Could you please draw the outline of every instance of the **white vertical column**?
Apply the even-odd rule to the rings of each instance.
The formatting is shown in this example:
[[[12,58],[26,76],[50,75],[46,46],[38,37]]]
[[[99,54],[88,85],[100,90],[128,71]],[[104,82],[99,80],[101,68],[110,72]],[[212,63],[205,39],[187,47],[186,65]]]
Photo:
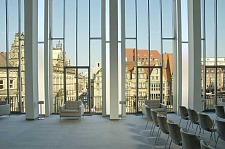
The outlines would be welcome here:
[[[201,10],[201,5],[200,0],[189,0],[188,3],[188,39],[189,43],[188,47],[189,57],[189,67],[188,65],[189,70],[188,89],[188,107],[193,109],[197,111],[201,111]]]
[[[44,67],[44,71],[45,93],[45,116],[50,116],[51,112],[50,111],[50,96],[48,96],[52,93],[49,92],[49,54],[48,43],[49,45],[48,40],[48,12],[49,8],[48,10],[48,0],[45,0],[44,7],[44,63],[45,63]]]
[[[175,25],[174,30],[175,28],[175,47],[173,53],[174,51],[174,79],[173,77],[174,83],[174,90],[173,107],[175,112],[178,113],[178,106],[181,105],[182,105],[182,33],[181,16],[181,0],[176,0],[174,9],[176,9],[175,14],[174,12]]]
[[[102,49],[101,53],[102,57],[101,56],[102,60],[102,116],[106,116],[106,14],[105,16],[106,8],[106,4],[105,0],[102,0],[101,19],[101,29],[102,45]]]
[[[49,42],[49,47],[48,51],[49,53],[48,57],[49,55],[49,61],[48,59],[49,65],[49,101],[50,113],[51,113],[55,112],[53,110],[53,66],[52,51],[53,47],[52,46],[52,33],[51,35],[52,31],[52,0],[49,0],[49,27],[48,38],[50,39]]]
[[[118,113],[118,73],[118,0],[110,0],[110,7],[109,5],[110,11],[110,57],[109,55],[110,59],[110,119],[117,119],[119,118]]]
[[[126,101],[125,92],[126,92],[125,88],[126,80],[125,75],[126,71],[125,73],[126,66],[125,57],[126,57],[125,52],[125,0],[121,0],[121,101]],[[121,111],[122,115],[122,116],[126,116],[126,104],[122,104],[121,106],[123,106],[123,111]]]
[[[25,36],[25,97],[26,103],[25,101],[26,115],[26,119],[29,120],[33,120],[37,118],[38,116],[38,103],[37,105],[38,99],[38,0],[26,0],[24,1],[25,7]]]

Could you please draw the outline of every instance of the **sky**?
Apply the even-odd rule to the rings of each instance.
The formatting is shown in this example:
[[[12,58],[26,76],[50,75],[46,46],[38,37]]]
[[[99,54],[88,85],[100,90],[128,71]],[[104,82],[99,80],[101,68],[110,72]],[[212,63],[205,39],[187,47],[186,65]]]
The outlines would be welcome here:
[[[88,18],[89,14],[88,5],[89,0],[78,0],[78,17],[77,46],[76,43],[76,22],[75,18],[76,14],[76,4],[75,0],[66,0],[65,7],[65,49],[67,54],[67,58],[71,60],[71,64],[76,65],[76,54],[74,49],[79,49],[77,57],[78,57],[78,65],[88,65],[89,31],[89,26]],[[137,31],[137,45],[138,49],[148,49],[148,19],[147,0],[138,0],[137,3]],[[150,39],[150,49],[156,49],[161,51],[160,28],[160,6],[159,0],[150,0],[150,30],[151,34]],[[214,0],[206,0],[206,43],[207,57],[211,57],[214,56],[215,39],[214,8]],[[91,37],[101,37],[101,0],[91,0],[90,7],[90,33]],[[225,0],[218,0],[218,57],[225,57],[225,49],[224,51],[225,43],[224,41],[225,37],[225,13],[222,12],[225,7]],[[63,37],[63,0],[53,0],[53,30],[52,37],[58,38]],[[18,32],[18,0],[8,0],[8,8],[9,12],[8,14],[9,48],[13,41],[15,33]],[[136,36],[135,4],[135,0],[126,0],[126,15],[125,19],[126,23],[126,38],[132,38]],[[172,28],[172,0],[162,0],[163,15],[162,21],[163,29],[162,27],[163,37],[173,37]],[[0,0],[0,51],[5,51],[6,44],[5,41],[5,0]],[[90,46],[91,50],[90,56],[91,58],[91,65],[93,66],[95,61],[101,61],[101,40],[91,40]],[[182,0],[182,25],[183,41],[187,41],[188,34],[187,19],[187,0]],[[43,41],[44,15],[44,0],[39,0],[39,22],[38,26],[39,32],[39,41]],[[164,52],[172,52],[173,48],[172,45],[173,41],[163,41],[163,48]],[[126,48],[136,48],[136,42],[132,39],[126,39]],[[109,23],[108,6],[106,11],[107,29],[106,34],[109,41]],[[23,26],[24,15],[22,10],[21,25]],[[57,40],[53,41],[53,47],[59,41]],[[22,4],[22,8],[23,10],[23,0],[21,0]],[[108,5],[108,0],[105,1]],[[24,29],[22,26],[22,32]]]

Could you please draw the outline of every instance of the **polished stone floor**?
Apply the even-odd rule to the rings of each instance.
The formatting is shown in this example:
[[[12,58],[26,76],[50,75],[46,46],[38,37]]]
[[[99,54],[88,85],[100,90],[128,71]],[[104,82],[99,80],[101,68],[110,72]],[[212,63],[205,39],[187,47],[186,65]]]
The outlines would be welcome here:
[[[162,133],[161,137],[157,146],[154,143],[157,131],[157,128],[153,136],[149,135],[149,129],[145,131],[146,118],[139,115],[127,115],[124,119],[120,120],[109,120],[109,117],[103,117],[99,115],[88,116],[84,116],[81,120],[68,118],[62,118],[61,123],[58,115],[53,115],[42,120],[26,121],[25,119],[25,115],[11,115],[11,117],[5,116],[0,116],[0,149],[54,149],[116,149],[145,149],[164,148],[167,136]],[[175,114],[168,114],[168,118],[178,123],[179,121],[179,116]],[[222,140],[219,140],[217,148],[224,149],[225,144]],[[211,133],[206,132],[200,136],[207,141]],[[171,148],[178,149],[182,148],[172,143]],[[213,113],[209,113],[213,120],[216,117]],[[181,126],[184,127],[186,123],[185,121],[182,121]],[[189,131],[194,132],[195,126],[194,127]],[[211,141],[211,145],[214,146],[214,141]],[[151,122],[149,126],[150,129]]]

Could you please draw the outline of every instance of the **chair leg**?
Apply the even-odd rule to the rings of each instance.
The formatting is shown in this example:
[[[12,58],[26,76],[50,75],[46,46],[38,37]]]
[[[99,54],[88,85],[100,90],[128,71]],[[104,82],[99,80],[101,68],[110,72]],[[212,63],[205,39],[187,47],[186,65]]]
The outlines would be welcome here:
[[[169,149],[170,149],[171,144],[172,142],[172,138],[169,145]]]
[[[210,144],[210,142],[212,138],[212,131],[210,137],[208,144]]]
[[[157,144],[158,136],[159,138],[160,129],[159,127],[157,134],[155,141],[155,144]]]
[[[198,136],[199,135],[201,134],[201,127],[199,125],[200,129]]]
[[[179,124],[180,126],[181,120],[180,118]]]
[[[188,129],[188,132],[191,124],[191,123],[190,121]],[[193,124],[192,127],[193,129]]]
[[[167,144],[169,139],[169,133],[167,139],[165,146],[165,149],[166,149]]]
[[[154,135],[155,125],[154,126],[152,132],[152,137]]]
[[[195,134],[196,134],[198,127],[198,123],[196,127]]]
[[[215,149],[217,147],[218,139],[219,139],[219,135],[218,135],[216,140]]]
[[[145,129],[146,131],[147,127],[149,121],[148,119],[146,125]]]
[[[161,129],[157,140],[157,144],[158,144],[160,136],[161,136]]]
[[[187,123],[185,128],[187,128],[189,120],[187,120]]]
[[[154,123],[153,122],[150,130],[150,135],[151,135]]]

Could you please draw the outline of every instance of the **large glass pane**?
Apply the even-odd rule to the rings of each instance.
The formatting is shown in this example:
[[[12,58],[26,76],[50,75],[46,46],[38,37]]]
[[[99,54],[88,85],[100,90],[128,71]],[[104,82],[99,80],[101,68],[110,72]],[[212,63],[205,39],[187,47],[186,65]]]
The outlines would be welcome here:
[[[44,0],[39,0],[38,3],[38,40],[39,42],[43,42],[44,40]]]
[[[143,0],[141,1],[136,1],[138,2],[137,5],[137,22],[138,20],[137,29],[137,47],[138,45],[137,49],[141,50],[146,49],[144,50],[148,49],[148,31],[149,33],[148,28],[148,4],[147,0]]]
[[[173,98],[173,70],[174,66],[173,61],[173,55],[174,41],[172,40],[164,40],[163,43],[164,50],[163,59],[163,83],[164,83],[166,87],[164,89],[163,87],[163,92],[164,96],[163,97],[163,101],[168,101],[163,103],[166,104],[168,109],[172,110],[173,108],[173,102],[172,104]]]
[[[125,76],[126,74],[125,78],[126,78],[125,87],[126,93],[125,91],[126,103],[126,112],[131,113],[135,113],[136,111],[136,69],[135,64],[131,61],[127,61],[126,64],[126,71]]]
[[[91,87],[91,99],[93,102],[93,107],[95,112],[101,112],[102,110],[102,71],[101,54],[101,40],[91,40],[90,46],[91,46],[91,81],[93,85]]]
[[[188,9],[187,11],[188,5],[187,7],[188,0],[182,0],[181,3],[181,7],[182,9],[181,14],[182,18],[181,16],[182,26],[182,41],[188,41],[188,13],[187,15]]]
[[[89,76],[88,69],[85,69],[79,68],[77,72],[78,77],[77,80],[78,85],[77,85],[75,93],[77,90],[78,94],[78,99],[76,100],[81,100],[83,102],[85,110],[85,112],[89,112],[90,111],[89,107],[89,103],[91,108],[91,112],[95,112],[97,108],[97,105],[99,109],[100,105],[96,103],[94,103],[93,99],[90,103],[89,96],[90,98],[89,93],[89,78],[90,80]],[[71,86],[72,88],[74,87],[72,86]],[[71,75],[73,75],[72,73]]]
[[[21,0],[21,10],[20,8],[21,12],[20,11],[21,15],[20,20],[21,25],[21,29],[20,27],[22,33],[24,33],[24,0]]]
[[[1,75],[0,80],[0,101],[4,101],[8,102],[7,93],[7,70],[2,68],[0,68],[0,77]]]
[[[216,68],[210,68],[206,67],[206,90],[205,88],[206,92],[206,96],[205,103],[202,105],[204,106],[203,109],[205,110],[209,110],[214,109],[215,101],[216,97],[215,95],[216,91],[216,87],[215,83],[216,79]]]
[[[52,79],[53,85],[53,110],[56,114],[58,111],[58,109],[64,102],[63,103],[64,99],[64,65],[63,56],[64,58],[63,47],[62,40],[53,40],[52,45],[53,43],[52,55],[53,73],[53,81]],[[65,64],[66,66],[69,65],[69,61],[65,58]]]
[[[66,100],[70,101],[71,100],[76,100],[76,82],[77,84],[76,79],[76,69],[74,68],[68,68],[64,71],[66,71],[66,80],[65,85],[66,83],[66,89],[65,87],[66,91]]]
[[[135,40],[131,40],[127,39],[126,42],[125,65],[126,65],[125,72],[125,88],[126,106],[126,112],[131,113],[135,113],[136,111],[136,105],[133,103],[136,103],[136,48],[136,44]]]
[[[149,70],[151,69],[147,68],[138,68],[138,85],[137,83],[138,90],[137,95],[138,103],[137,107],[138,105],[138,111],[141,111],[142,110],[142,106],[144,102],[144,100],[146,100],[150,99],[149,86]],[[134,100],[133,104],[133,108],[136,109],[136,100]]]
[[[174,0],[163,0],[162,3],[162,32],[164,39],[165,37],[169,38],[173,37],[173,20],[174,22],[173,15],[173,8],[174,10],[173,6]]]
[[[125,33],[126,31],[125,35],[127,38],[130,37],[128,38],[132,37],[132,38],[136,37],[136,15],[135,0],[128,0],[128,1],[126,0],[125,7],[125,23],[126,21],[125,28],[126,28]]]
[[[225,72],[225,67],[221,67],[217,68],[217,103],[221,102],[221,99],[225,98],[225,74],[224,76]]]
[[[0,65],[1,67],[5,67],[6,65],[6,61],[4,60],[3,62],[2,57],[2,55],[6,55],[4,54],[6,51],[6,13],[5,2],[6,1],[2,0],[0,2],[0,29],[1,27],[0,34],[0,48],[1,56],[0,54],[1,60]]]
[[[161,26],[160,9],[160,4],[158,0],[151,0],[150,7],[150,49],[153,50],[157,50],[161,55]],[[150,55],[152,55],[151,52]]]
[[[92,78],[91,81],[92,85],[91,88],[90,93],[91,91],[91,105],[94,105],[90,107],[92,107],[92,112],[102,112],[102,69],[99,69],[94,76],[93,80]]]
[[[150,81],[149,84],[150,90],[149,99],[147,100],[160,100],[160,89],[161,85],[163,85],[163,91],[165,87],[166,89],[167,87],[167,83],[166,85],[165,80],[163,80],[163,84],[161,84],[160,79],[161,81],[161,70],[160,68],[156,68],[152,67],[149,69],[150,79],[149,77]],[[164,97],[165,93],[164,91],[162,96]],[[161,101],[164,103],[165,103],[165,101]]]
[[[65,38],[65,50],[67,58],[70,60],[70,65],[75,66],[76,64],[76,1],[74,0],[66,0],[65,5]]]
[[[93,37],[101,37],[101,0],[94,0],[90,1],[90,36]]]
[[[9,69],[9,91],[10,107],[10,111],[13,112],[20,112],[20,104],[21,104],[19,100],[19,86],[18,82],[19,84],[18,80],[19,82],[18,73],[18,69]],[[24,105],[21,110],[24,111]]]
[[[77,46],[77,57],[78,62],[77,66],[88,66],[89,64],[89,29],[89,1],[87,0],[83,0],[78,2],[78,19],[77,26],[78,24],[77,41],[78,41]]]
[[[10,102],[10,108],[11,112],[20,112],[21,109],[23,113],[25,110],[24,106],[20,109],[21,103],[19,99],[19,80],[20,82],[19,75],[18,67],[19,65],[19,50],[20,52],[19,41],[21,45],[21,49],[23,48],[24,50],[24,33],[23,33],[19,35],[19,23],[23,19],[24,15],[22,13],[24,4],[23,0],[20,1],[21,3],[21,9],[19,9],[19,1],[15,1],[4,0],[0,1],[0,29],[1,27],[0,34],[0,68],[1,66],[0,75],[0,100],[3,100],[8,99],[7,102]],[[20,24],[21,32],[23,32],[23,23]],[[7,31],[6,28],[6,12],[7,14]],[[23,57],[22,53],[21,51],[21,57]],[[24,70],[22,66],[21,65],[21,69]],[[10,61],[7,61],[7,57],[8,59]],[[8,73],[7,74],[7,69],[8,69]],[[7,46],[5,45],[8,44]],[[7,1],[7,5],[6,4]]]
[[[63,19],[63,11],[64,1],[62,0],[52,0],[52,25],[53,23],[52,30],[52,37],[56,37],[61,38],[63,37],[63,27],[64,29],[63,22],[64,22]]]
[[[206,57],[211,59],[211,60],[215,61],[215,31],[215,16],[214,14],[215,10],[214,1],[210,0],[206,0],[205,3],[205,20],[206,26],[205,24],[206,29],[205,27],[206,33]],[[215,63],[210,64],[213,65],[215,65]]]
[[[217,45],[218,43],[217,48],[217,65],[225,65],[225,49],[224,51],[225,43],[225,28],[224,30],[225,22],[225,15],[224,11],[225,5],[225,1],[223,0],[217,0],[218,2],[218,23],[217,30],[218,28],[217,35]]]

